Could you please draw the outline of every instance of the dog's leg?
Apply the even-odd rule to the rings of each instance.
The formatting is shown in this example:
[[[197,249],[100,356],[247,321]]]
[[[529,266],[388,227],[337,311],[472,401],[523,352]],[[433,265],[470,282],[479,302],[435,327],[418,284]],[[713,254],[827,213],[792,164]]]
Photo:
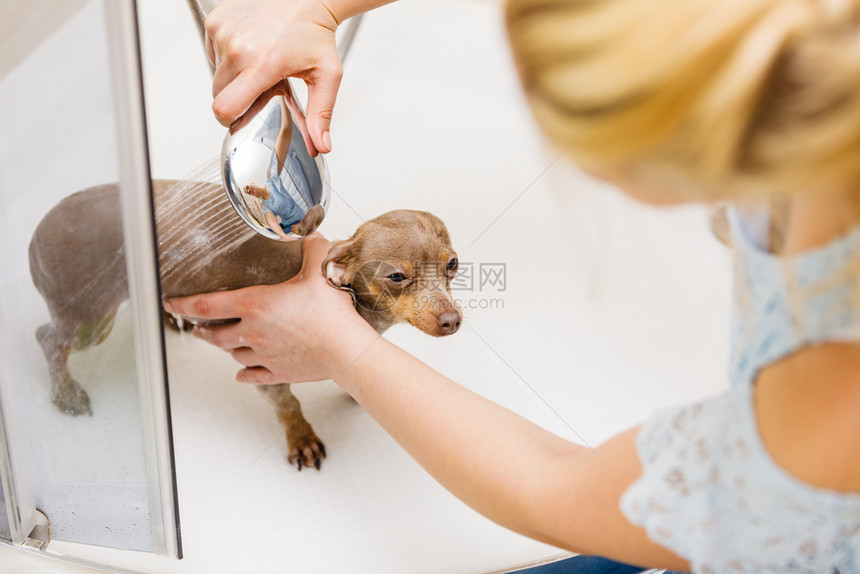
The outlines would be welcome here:
[[[54,323],[43,325],[37,329],[36,335],[48,363],[51,382],[52,401],[63,412],[75,415],[86,414],[92,415],[89,398],[85,390],[72,378],[67,366],[67,360],[72,349],[67,337],[58,336]]]
[[[276,409],[277,418],[285,430],[288,449],[288,459],[291,464],[296,464],[299,470],[306,466],[312,466],[319,470],[321,466],[322,459],[325,458],[325,447],[303,415],[300,403],[291,392],[289,384],[277,384],[275,385],[258,385],[258,388],[263,395]]]

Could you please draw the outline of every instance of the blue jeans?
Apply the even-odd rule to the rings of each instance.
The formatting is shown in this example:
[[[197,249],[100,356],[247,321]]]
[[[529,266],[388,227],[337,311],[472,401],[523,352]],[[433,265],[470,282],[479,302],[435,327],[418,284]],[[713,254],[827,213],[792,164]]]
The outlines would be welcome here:
[[[613,561],[600,557],[580,555],[552,563],[517,571],[515,574],[638,574],[649,570],[644,568]]]

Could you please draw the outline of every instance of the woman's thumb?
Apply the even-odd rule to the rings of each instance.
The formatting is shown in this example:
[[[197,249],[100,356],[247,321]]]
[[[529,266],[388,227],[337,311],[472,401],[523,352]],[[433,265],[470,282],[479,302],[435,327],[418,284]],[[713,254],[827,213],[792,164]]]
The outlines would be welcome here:
[[[307,236],[303,239],[303,244],[302,248],[303,252],[302,269],[301,274],[304,276],[309,270],[316,273],[321,273],[322,263],[328,254],[330,247],[330,242],[320,234],[315,232]]]

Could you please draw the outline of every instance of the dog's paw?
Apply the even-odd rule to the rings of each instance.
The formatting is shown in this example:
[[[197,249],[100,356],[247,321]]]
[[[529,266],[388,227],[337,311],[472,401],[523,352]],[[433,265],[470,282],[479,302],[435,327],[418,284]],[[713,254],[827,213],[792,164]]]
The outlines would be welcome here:
[[[326,456],[325,447],[322,441],[312,432],[293,439],[288,438],[288,460],[291,464],[296,465],[299,471],[304,467],[313,467],[320,471],[322,461]]]
[[[92,415],[89,396],[84,389],[79,386],[75,387],[68,386],[55,393],[52,398],[53,402],[61,412],[76,416],[84,414]]]

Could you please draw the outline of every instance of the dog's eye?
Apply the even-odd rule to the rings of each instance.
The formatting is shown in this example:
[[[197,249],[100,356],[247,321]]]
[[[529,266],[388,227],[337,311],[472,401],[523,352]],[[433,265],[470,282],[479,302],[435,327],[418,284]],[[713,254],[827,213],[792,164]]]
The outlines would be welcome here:
[[[399,283],[403,282],[406,278],[402,273],[392,273],[394,274],[390,274],[387,278],[393,282],[395,283]]]
[[[458,266],[458,260],[455,256],[455,258],[453,258],[449,261],[447,266],[447,270],[452,272],[456,270]]]

